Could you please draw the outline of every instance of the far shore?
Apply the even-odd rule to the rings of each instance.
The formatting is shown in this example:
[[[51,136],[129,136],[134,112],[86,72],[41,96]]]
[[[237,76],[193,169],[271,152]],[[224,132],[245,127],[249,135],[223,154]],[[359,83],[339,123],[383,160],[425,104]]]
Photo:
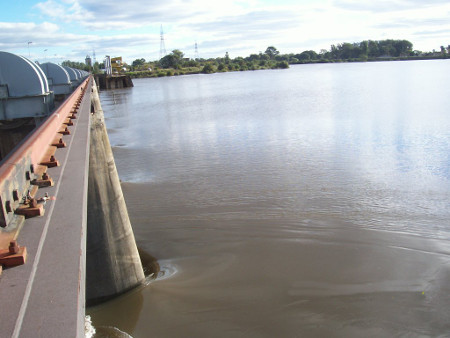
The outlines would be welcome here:
[[[254,66],[250,67],[228,68],[227,65],[220,67],[221,63],[217,65],[210,61],[211,66],[205,72],[204,67],[186,67],[163,69],[157,67],[153,70],[133,71],[124,72],[123,74],[131,77],[132,78],[148,78],[174,76],[198,74],[202,74],[223,73],[228,72],[271,69],[287,69],[291,65],[317,64],[332,63],[343,63],[366,62],[407,61],[430,60],[439,60],[450,59],[450,55],[434,55],[430,56],[413,56],[391,57],[387,56],[374,58],[356,58],[341,60],[326,60],[320,59],[295,62],[289,62],[289,64],[283,64],[283,66],[264,66],[256,67]]]

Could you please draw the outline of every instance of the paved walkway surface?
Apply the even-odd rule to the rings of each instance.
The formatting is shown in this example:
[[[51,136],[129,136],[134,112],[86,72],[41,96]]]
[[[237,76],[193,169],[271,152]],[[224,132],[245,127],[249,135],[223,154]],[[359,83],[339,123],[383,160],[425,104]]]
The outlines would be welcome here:
[[[0,278],[0,302],[1,306],[0,327],[0,337],[84,337],[85,291],[86,220],[87,214],[87,191],[89,156],[89,129],[91,86],[85,94],[73,126],[69,127],[71,135],[63,136],[63,140],[67,143],[67,147],[58,149],[55,155],[60,163],[58,167],[47,169],[56,184],[52,187],[38,189],[37,198],[42,197],[47,192],[55,198],[45,204],[45,216],[27,219],[18,237],[18,244],[27,247],[28,257],[25,265],[4,270]]]

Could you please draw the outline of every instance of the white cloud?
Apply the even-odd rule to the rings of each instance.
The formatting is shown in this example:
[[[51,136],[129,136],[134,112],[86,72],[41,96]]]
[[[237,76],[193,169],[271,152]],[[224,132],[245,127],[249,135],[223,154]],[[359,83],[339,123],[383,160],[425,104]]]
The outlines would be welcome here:
[[[9,29],[5,22],[0,28],[0,47],[12,49],[25,44],[32,39],[34,46],[61,47],[60,51],[79,58],[95,49],[98,55],[122,55],[128,63],[137,58],[156,59],[159,55],[159,31],[161,23],[164,29],[166,50],[180,49],[188,56],[194,56],[194,42],[198,42],[200,57],[222,57],[227,50],[234,56],[244,56],[264,50],[268,45],[275,45],[282,53],[299,52],[308,49],[319,50],[341,42],[355,42],[367,39],[399,38],[411,40],[418,49],[429,50],[445,43],[450,31],[450,4],[442,0],[431,0],[426,2],[419,0],[379,0],[375,2],[360,0],[297,1],[241,0],[220,1],[202,0],[168,0],[164,2],[153,0],[131,0],[120,3],[114,0],[48,0],[35,4],[33,17],[39,17],[44,23],[16,23]]]
[[[99,1],[87,0],[48,0],[45,2],[38,3],[35,7],[41,11],[42,15],[67,22],[76,22],[89,29],[106,30],[121,30],[163,23],[174,24],[179,24],[185,22],[213,20],[224,15],[238,14],[244,8],[255,1],[242,1],[212,2],[208,0],[168,0],[163,2],[159,1],[130,0],[125,3],[118,3],[112,0]]]
[[[60,31],[58,26],[56,24],[45,22],[38,24],[28,22],[26,23],[20,23],[0,22],[0,40],[3,44],[11,46],[12,45],[24,44],[29,41],[33,41],[33,43],[37,43],[41,41],[46,40],[50,37],[54,36]]]
[[[58,1],[52,0],[48,0],[44,2],[37,3],[34,7],[38,9],[44,17],[48,18],[55,19],[62,22],[82,22],[91,20],[94,18],[94,14],[90,12],[85,10],[77,1],[68,0]]]
[[[448,0],[429,0],[425,1],[421,0],[379,0],[375,1],[365,0],[334,0],[333,4],[336,8],[340,8],[353,11],[383,12],[388,12],[401,11],[410,9],[427,8],[448,4]]]

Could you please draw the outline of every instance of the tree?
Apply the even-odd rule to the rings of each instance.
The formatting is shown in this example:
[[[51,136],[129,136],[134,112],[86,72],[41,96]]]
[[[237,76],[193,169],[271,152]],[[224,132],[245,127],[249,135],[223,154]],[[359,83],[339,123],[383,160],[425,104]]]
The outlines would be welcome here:
[[[210,63],[206,63],[201,72],[205,74],[207,74],[214,73],[214,69],[212,65]]]
[[[184,53],[177,49],[176,49],[172,51],[172,53],[176,58],[180,60],[183,59],[184,55]]]
[[[325,60],[329,59],[331,54],[328,50],[324,49],[321,49],[320,52],[320,59]]]
[[[251,54],[250,56],[246,57],[246,60],[251,61],[259,60],[259,55],[255,54]]]
[[[180,50],[176,49],[174,50],[173,50],[171,54],[164,56],[159,62],[162,68],[177,68],[180,66],[183,59],[184,55]]]
[[[264,53],[264,54],[260,52],[259,55],[259,59],[262,60],[266,61],[270,60],[270,59],[269,55]]]
[[[100,73],[100,64],[97,62],[95,62],[93,68],[93,74],[97,74]]]
[[[63,66],[67,66],[73,68],[88,71],[90,71],[90,67],[84,63],[80,62],[76,62],[68,60],[64,61],[62,63]]]
[[[410,55],[410,54],[412,51],[413,44],[410,42],[406,40],[394,40],[392,43],[392,44],[396,51],[395,54],[395,56],[403,56]]]
[[[354,47],[352,44],[348,43],[344,43],[340,45],[339,46],[341,57],[343,59],[349,59],[353,57],[353,51]]]
[[[360,44],[360,48],[361,52],[360,57],[367,57],[368,55],[369,50],[369,46],[368,41],[362,41]]]
[[[265,52],[265,54],[269,56],[270,59],[274,59],[276,55],[278,55],[280,52],[275,48],[276,47],[271,46],[267,47],[267,48]]]
[[[234,60],[235,63],[239,64],[239,66],[243,66],[245,64],[245,60],[241,57],[236,57]]]
[[[289,65],[287,61],[281,61],[277,63],[276,66],[278,68],[285,69],[289,68]]]
[[[199,66],[199,62],[195,60],[192,60],[192,59],[184,63],[184,67],[197,67]]]
[[[132,67],[134,68],[138,68],[142,67],[145,63],[145,59],[143,58],[139,59],[137,59],[132,62]]]
[[[302,53],[295,55],[296,58],[303,61],[316,60],[318,59],[318,56],[316,52],[312,50],[306,50],[308,51],[303,51]]]

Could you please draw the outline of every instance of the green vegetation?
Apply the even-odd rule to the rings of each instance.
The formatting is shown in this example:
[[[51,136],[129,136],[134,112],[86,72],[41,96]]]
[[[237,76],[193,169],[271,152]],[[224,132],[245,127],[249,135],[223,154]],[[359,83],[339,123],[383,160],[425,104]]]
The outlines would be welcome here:
[[[177,49],[157,61],[148,62],[143,58],[134,60],[131,65],[124,64],[124,68],[129,69],[126,73],[133,78],[175,76],[190,74],[209,74],[219,72],[241,71],[267,69],[286,69],[292,64],[350,62],[409,60],[440,59],[450,58],[450,44],[446,47],[441,46],[439,51],[423,52],[413,49],[413,44],[406,40],[396,40],[388,39],[378,41],[370,40],[354,43],[347,42],[331,46],[329,50],[323,49],[318,53],[312,50],[306,50],[300,53],[282,54],[273,46],[268,46],[264,53],[252,54],[246,58],[241,57],[231,58],[227,51],[224,57],[205,59],[193,59],[185,58],[183,52]],[[64,61],[63,65],[98,73],[103,65],[96,63],[92,69],[80,62]]]
[[[171,54],[167,55],[160,59],[159,63],[161,67],[167,69],[167,68],[180,69],[183,65],[183,59],[184,55],[180,50],[176,49],[174,50],[173,50]]]
[[[67,60],[61,63],[62,66],[65,66],[86,71],[91,72],[94,74],[98,74],[103,67],[103,64],[99,64],[99,62],[95,62],[94,66],[93,67],[81,62],[75,62]]]
[[[164,56],[161,60],[153,62],[145,62],[145,59],[140,59],[134,60],[127,74],[134,78],[145,77],[152,77],[173,76],[189,74],[200,74],[198,73],[209,74],[218,72],[241,71],[267,69],[282,69],[289,68],[289,64],[288,60],[282,58],[279,51],[274,46],[269,46],[264,53],[253,54],[246,58],[238,57],[234,59],[230,58],[228,52],[223,57],[208,59],[194,59],[184,58],[184,54],[178,49],[174,50],[168,55]]]
[[[395,40],[389,39],[380,41],[368,40],[356,43],[343,43],[336,45],[331,45],[330,50],[321,49],[320,53],[310,50],[304,51],[299,54],[290,54],[285,56],[290,64],[318,63],[339,62],[352,62],[404,60],[433,59],[446,58],[450,58],[450,45],[445,49],[442,45],[440,51],[424,52],[413,50],[413,44],[406,40]]]
[[[80,62],[75,62],[67,60],[61,63],[62,66],[66,66],[71,68],[83,70],[88,71],[90,71],[90,67],[84,63]]]
[[[156,77],[203,73],[207,74],[219,72],[240,71],[267,69],[282,69],[289,68],[289,64],[344,62],[356,62],[402,60],[450,58],[450,44],[446,47],[441,46],[440,51],[424,52],[413,50],[413,44],[406,40],[395,40],[389,39],[380,41],[368,40],[356,43],[343,43],[331,46],[329,50],[323,49],[318,53],[312,50],[306,50],[297,54],[281,54],[274,46],[269,46],[264,53],[252,54],[246,58],[238,57],[231,59],[227,51],[223,58],[201,59],[192,59],[184,58],[184,54],[178,49],[172,51],[172,53],[155,62],[147,62],[143,59],[134,60],[127,74],[135,78],[142,77]]]

